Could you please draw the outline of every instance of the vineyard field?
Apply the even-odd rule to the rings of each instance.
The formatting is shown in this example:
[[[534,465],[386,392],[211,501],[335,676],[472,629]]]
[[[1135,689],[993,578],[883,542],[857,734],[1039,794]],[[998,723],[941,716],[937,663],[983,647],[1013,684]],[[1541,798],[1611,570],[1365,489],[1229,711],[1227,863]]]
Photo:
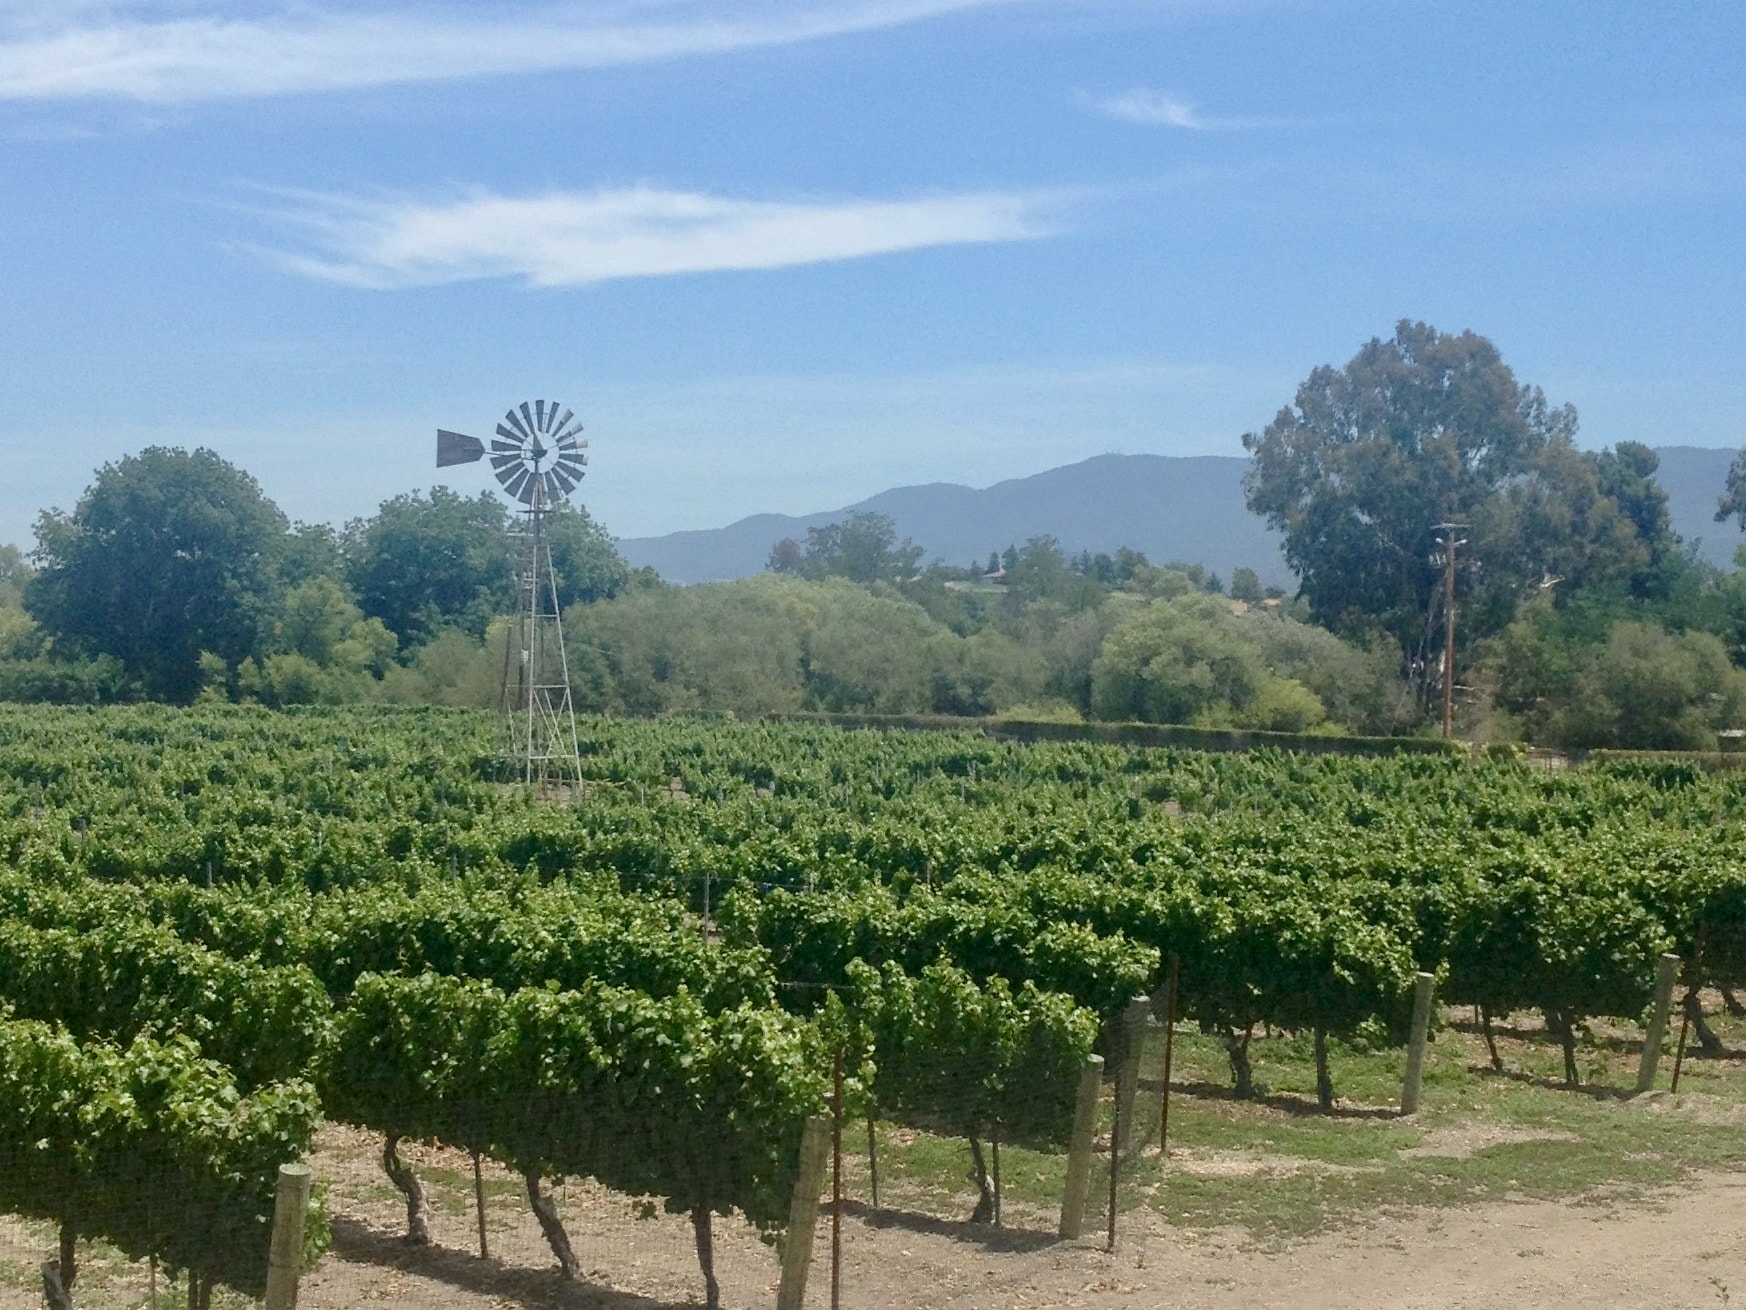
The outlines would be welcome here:
[[[1000,1141],[1014,1162],[1060,1150],[1071,1129],[1073,1090],[1090,1054],[1124,1059],[1118,1019],[1137,996],[1162,1020],[1168,971],[1196,1084],[1243,1101],[1278,1089],[1267,1042],[1298,1042],[1310,1108],[1386,1107],[1363,1058],[1397,1059],[1421,971],[1492,1063],[1530,1019],[1558,1061],[1533,1077],[1592,1086],[1595,1044],[1641,1028],[1662,954],[1680,956],[1682,988],[1720,1008],[1746,978],[1746,776],[1669,761],[1611,761],[1552,774],[1509,759],[1228,754],[715,720],[584,721],[582,776],[558,799],[501,780],[492,717],[447,710],[58,709],[0,708],[0,1102],[24,1107],[0,1126],[0,1160],[17,1160],[4,1208],[195,1276],[254,1291],[273,1149],[288,1159],[310,1151],[319,1116],[375,1137],[414,1238],[428,1238],[433,1216],[409,1144],[472,1154],[516,1181],[565,1273],[579,1273],[551,1188],[579,1178],[690,1221],[705,1282],[712,1278],[712,1217],[732,1215],[779,1239],[808,1119],[826,1105],[834,1052],[845,1053],[847,1112],[892,1132],[971,1142],[981,1219],[991,1202],[982,1147]],[[77,1095],[152,1078],[238,1125],[173,1148],[146,1122],[80,1129],[28,1095],[43,1068]],[[217,1228],[203,1202],[142,1219],[115,1178],[202,1196],[242,1188],[257,1219]],[[1721,1045],[1698,1003],[1696,1041]]]

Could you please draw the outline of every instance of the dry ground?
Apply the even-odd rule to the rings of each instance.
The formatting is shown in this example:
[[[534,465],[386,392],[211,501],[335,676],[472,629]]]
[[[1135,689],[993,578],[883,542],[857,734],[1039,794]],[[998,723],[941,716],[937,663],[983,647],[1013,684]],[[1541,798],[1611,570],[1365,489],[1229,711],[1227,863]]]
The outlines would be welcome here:
[[[897,1214],[871,1224],[859,1206],[845,1224],[843,1306],[870,1309],[889,1307],[1188,1307],[1215,1310],[1291,1305],[1297,1310],[1328,1308],[1603,1307],[1638,1304],[1674,1308],[1746,1304],[1746,1174],[1710,1174],[1656,1197],[1600,1205],[1569,1202],[1493,1203],[1363,1222],[1285,1244],[1259,1241],[1240,1230],[1181,1231],[1146,1210],[1127,1216],[1117,1253],[1106,1254],[1096,1241],[1056,1244],[1045,1232],[985,1229]],[[492,1173],[490,1260],[478,1259],[472,1212],[461,1205],[462,1190],[437,1184],[436,1247],[410,1250],[399,1242],[401,1207],[361,1164],[371,1143],[343,1130],[330,1132],[318,1166],[334,1180],[335,1246],[305,1283],[300,1305],[310,1310],[501,1310],[518,1306],[662,1310],[701,1302],[688,1226],[681,1220],[635,1218],[631,1204],[572,1185],[564,1196],[563,1212],[590,1280],[576,1286],[561,1283],[527,1208],[511,1195],[508,1175]],[[726,1306],[765,1307],[774,1304],[775,1256],[747,1231],[722,1225],[717,1250]],[[16,1271],[47,1254],[44,1232],[0,1222],[0,1257]],[[106,1283],[91,1305],[143,1305],[147,1289],[132,1270],[108,1278],[94,1267],[88,1276]],[[448,1152],[415,1152],[432,1178],[464,1180],[465,1158]],[[828,1306],[828,1249],[822,1236],[809,1305]],[[13,1277],[0,1291],[0,1308],[26,1310],[41,1303]]]
[[[1280,1039],[1257,1048],[1264,1099],[1235,1103],[1216,1086],[1221,1056],[1210,1040],[1179,1042],[1171,1159],[1144,1152],[1125,1191],[1118,1250],[1106,1254],[1098,1236],[1070,1244],[1055,1241],[1051,1158],[1008,1152],[1006,1228],[968,1225],[963,1145],[884,1130],[884,1210],[851,1203],[844,1222],[842,1306],[857,1310],[1192,1306],[1199,1310],[1342,1307],[1720,1307],[1746,1303],[1746,1018],[1723,1023],[1728,1056],[1691,1064],[1679,1097],[1625,1098],[1635,1057],[1629,1033],[1596,1032],[1584,1047],[1584,1092],[1553,1086],[1558,1057],[1524,1020],[1501,1039],[1507,1074],[1491,1074],[1480,1039],[1448,1027],[1435,1045],[1424,1113],[1401,1121],[1385,1106],[1399,1054],[1341,1050],[1335,1080],[1352,1095],[1332,1117],[1315,1113],[1299,1043]],[[376,1165],[378,1138],[329,1126],[312,1163],[327,1184],[334,1245],[303,1286],[303,1310],[509,1310],[550,1307],[655,1310],[702,1304],[689,1221],[640,1213],[637,1202],[575,1181],[555,1193],[585,1273],[580,1284],[562,1283],[515,1178],[487,1164],[489,1259],[479,1258],[469,1159],[458,1152],[403,1146],[431,1191],[435,1245],[417,1250],[403,1245],[404,1207]],[[717,1220],[717,1263],[726,1307],[773,1307],[777,1256],[743,1224]],[[54,1247],[51,1229],[0,1218],[0,1310],[37,1308],[35,1267]],[[148,1304],[145,1272],[87,1243],[77,1293],[84,1310],[128,1310]],[[829,1306],[828,1226],[822,1226],[808,1305]],[[867,1196],[865,1160],[852,1156],[845,1171],[850,1196]],[[162,1310],[182,1304],[171,1292],[160,1296]]]

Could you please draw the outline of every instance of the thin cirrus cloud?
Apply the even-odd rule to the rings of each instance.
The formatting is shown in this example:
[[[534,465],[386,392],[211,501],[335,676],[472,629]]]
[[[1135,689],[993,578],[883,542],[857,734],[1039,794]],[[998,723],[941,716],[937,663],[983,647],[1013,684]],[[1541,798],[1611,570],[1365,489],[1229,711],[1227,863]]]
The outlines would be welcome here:
[[[1296,120],[1269,118],[1208,116],[1202,113],[1189,101],[1177,96],[1156,90],[1136,89],[1117,96],[1089,99],[1090,106],[1103,114],[1128,122],[1148,126],[1160,126],[1200,132],[1292,126]]]
[[[937,247],[1022,241],[1052,234],[1049,196],[989,192],[894,200],[824,202],[747,200],[637,185],[627,188],[514,197],[480,191],[442,203],[291,194],[287,205],[266,216],[303,233],[302,249],[251,247],[278,266],[308,277],[362,288],[395,289],[486,279],[518,279],[533,287],[575,287],[611,280],[715,271],[777,269]]]
[[[133,6],[0,0],[0,101],[111,99],[170,105],[490,76],[591,69],[797,43],[900,26],[1014,0],[565,0],[537,8],[515,3],[488,7],[320,8],[283,1],[220,7],[211,0],[165,0]]]

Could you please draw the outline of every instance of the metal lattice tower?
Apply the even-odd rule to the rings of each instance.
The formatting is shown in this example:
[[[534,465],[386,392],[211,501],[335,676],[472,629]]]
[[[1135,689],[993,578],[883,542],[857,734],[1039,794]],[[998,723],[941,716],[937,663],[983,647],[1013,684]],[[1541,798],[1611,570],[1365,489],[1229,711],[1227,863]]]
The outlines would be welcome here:
[[[519,612],[505,640],[500,706],[505,729],[507,755],[529,786],[568,782],[580,778],[579,748],[548,523],[557,506],[584,477],[587,444],[572,413],[556,403],[540,400],[509,409],[490,446],[490,461],[502,487],[525,507],[518,514],[523,523],[513,534]],[[438,467],[477,461],[487,453],[483,442],[461,434],[438,430]]]

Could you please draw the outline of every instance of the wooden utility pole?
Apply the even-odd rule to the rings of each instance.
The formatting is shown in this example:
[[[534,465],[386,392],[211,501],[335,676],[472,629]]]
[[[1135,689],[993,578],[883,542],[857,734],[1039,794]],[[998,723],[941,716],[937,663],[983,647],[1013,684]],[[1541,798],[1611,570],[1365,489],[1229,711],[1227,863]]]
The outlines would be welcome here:
[[[1445,564],[1445,593],[1446,615],[1445,649],[1443,664],[1443,690],[1442,737],[1446,740],[1452,738],[1455,641],[1455,578],[1456,548],[1467,543],[1456,539],[1455,532],[1464,525],[1452,523],[1437,524],[1435,530],[1443,534],[1442,542]]]

